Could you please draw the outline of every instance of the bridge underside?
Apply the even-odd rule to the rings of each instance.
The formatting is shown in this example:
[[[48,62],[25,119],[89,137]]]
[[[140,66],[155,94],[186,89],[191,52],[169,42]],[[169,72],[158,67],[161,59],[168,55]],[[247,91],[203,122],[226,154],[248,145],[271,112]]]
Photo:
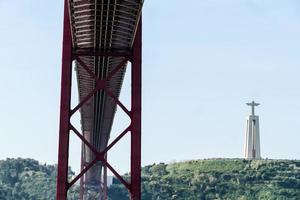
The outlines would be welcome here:
[[[142,0],[110,0],[106,1],[88,0],[65,0],[63,47],[61,93],[61,102],[58,169],[57,188],[57,199],[65,200],[68,189],[80,178],[81,190],[80,198],[83,199],[83,190],[87,185],[100,184],[101,170],[104,165],[111,170],[129,190],[132,199],[140,199],[140,165],[141,121],[141,18]],[[106,155],[111,147],[125,135],[131,133],[131,181],[127,182],[113,169],[106,159]],[[69,134],[76,134],[82,141],[82,172],[70,182],[67,181]],[[131,124],[116,138],[109,143],[111,130],[117,106],[131,118]],[[119,97],[126,68],[128,62],[131,62],[131,108],[126,108],[119,99]],[[75,108],[70,107],[71,96],[72,64],[74,60],[79,92],[79,103]],[[70,119],[75,112],[80,112],[81,118],[81,131],[77,130],[70,122]]]

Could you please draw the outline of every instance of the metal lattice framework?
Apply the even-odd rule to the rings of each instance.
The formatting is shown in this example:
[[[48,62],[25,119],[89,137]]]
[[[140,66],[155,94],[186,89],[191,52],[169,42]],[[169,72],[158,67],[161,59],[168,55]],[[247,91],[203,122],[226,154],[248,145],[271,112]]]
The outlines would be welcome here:
[[[141,12],[143,0],[65,0],[62,68],[61,101],[58,166],[57,191],[57,200],[66,200],[68,189],[80,178],[81,188],[80,200],[84,198],[84,185],[91,184],[100,184],[101,171],[102,167],[108,167],[129,191],[132,199],[136,200],[140,199],[141,118]],[[107,161],[106,154],[123,136],[131,132],[131,181],[127,183]],[[82,172],[68,183],[68,160],[69,134],[75,133],[82,141]],[[108,145],[112,125],[117,106],[121,108],[131,119],[130,125],[116,138]],[[126,108],[119,99],[123,79],[128,61],[131,62],[131,109]],[[71,94],[72,64],[74,60],[78,84],[79,102],[74,108],[70,108]],[[78,131],[70,122],[72,115],[80,110],[82,131]]]

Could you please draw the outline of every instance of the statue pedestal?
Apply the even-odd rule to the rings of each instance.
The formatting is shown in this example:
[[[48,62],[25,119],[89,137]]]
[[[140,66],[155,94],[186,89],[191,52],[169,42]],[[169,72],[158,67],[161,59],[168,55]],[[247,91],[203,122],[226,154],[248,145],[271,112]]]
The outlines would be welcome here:
[[[260,149],[260,142],[259,123],[259,117],[255,115],[249,115],[246,119],[245,139],[244,156],[244,158],[249,159],[259,159],[261,158]]]

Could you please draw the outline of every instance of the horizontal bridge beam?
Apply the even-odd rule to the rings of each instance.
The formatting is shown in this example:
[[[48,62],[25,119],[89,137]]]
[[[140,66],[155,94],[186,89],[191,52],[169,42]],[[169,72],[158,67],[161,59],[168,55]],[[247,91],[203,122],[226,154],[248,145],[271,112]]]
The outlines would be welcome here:
[[[101,50],[90,48],[83,48],[77,49],[79,48],[73,48],[72,50],[72,54],[75,56],[107,56],[118,57],[122,57],[130,59],[132,57],[132,53],[130,50],[112,49]]]

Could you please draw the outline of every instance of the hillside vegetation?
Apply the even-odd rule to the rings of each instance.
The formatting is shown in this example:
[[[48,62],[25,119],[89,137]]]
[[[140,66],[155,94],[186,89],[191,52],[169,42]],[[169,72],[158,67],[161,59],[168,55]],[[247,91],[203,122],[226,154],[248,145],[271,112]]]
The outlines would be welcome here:
[[[169,199],[188,200],[211,199],[226,199],[230,200],[237,199],[244,200],[271,199],[300,199],[300,161],[276,160],[255,160],[231,159],[211,159],[207,160],[202,160],[192,161],[170,164],[160,164],[143,167],[143,199]]]
[[[208,199],[249,200],[264,199],[269,200],[276,199],[292,199],[296,200],[300,199],[300,161],[284,160],[255,160],[231,159],[208,159],[167,164],[161,163],[143,167],[142,172],[142,200],[191,200]],[[0,200],[55,200],[56,178],[56,166],[52,165],[41,165],[37,161],[30,159],[8,159],[4,161],[0,161]],[[128,200],[128,195],[126,189],[120,184],[114,184],[109,189],[110,200]],[[78,185],[70,191],[69,199],[78,199]],[[88,199],[97,199],[97,194],[91,190]],[[70,169],[70,177],[74,175]]]

